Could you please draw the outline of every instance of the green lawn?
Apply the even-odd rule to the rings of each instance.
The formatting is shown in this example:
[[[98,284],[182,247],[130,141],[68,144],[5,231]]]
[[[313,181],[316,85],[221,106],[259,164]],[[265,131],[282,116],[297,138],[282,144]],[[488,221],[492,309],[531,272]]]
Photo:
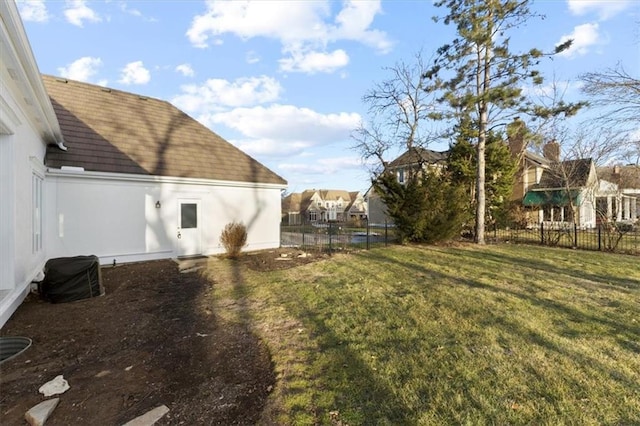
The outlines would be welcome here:
[[[269,347],[278,379],[265,420],[286,424],[374,424],[378,425],[453,424],[581,424],[640,424],[640,260],[636,257],[531,246],[504,245],[479,247],[469,245],[456,247],[391,247],[342,255],[293,269],[267,273],[248,271],[229,260],[210,261],[214,300],[221,315],[249,324]]]

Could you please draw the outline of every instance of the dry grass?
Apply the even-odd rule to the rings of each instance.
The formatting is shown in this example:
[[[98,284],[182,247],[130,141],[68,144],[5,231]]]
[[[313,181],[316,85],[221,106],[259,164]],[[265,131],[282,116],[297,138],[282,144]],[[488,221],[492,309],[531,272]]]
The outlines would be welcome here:
[[[279,380],[264,421],[286,424],[532,424],[640,424],[640,270],[637,257],[526,246],[503,246],[393,247],[346,255],[288,270],[264,273],[243,270],[237,262],[221,261],[210,264],[210,271],[216,282],[214,294],[225,316],[251,325],[268,344]]]

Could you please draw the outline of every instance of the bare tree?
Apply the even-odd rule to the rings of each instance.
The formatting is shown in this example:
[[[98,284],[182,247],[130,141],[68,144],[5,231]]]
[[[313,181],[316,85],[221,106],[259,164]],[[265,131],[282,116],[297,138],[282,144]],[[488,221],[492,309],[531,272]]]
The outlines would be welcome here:
[[[352,136],[355,141],[354,149],[360,153],[365,161],[373,159],[371,172],[373,176],[377,176],[387,165],[385,156],[390,151],[403,151],[415,147],[426,147],[429,143],[437,138],[437,132],[426,125],[437,112],[433,109],[434,102],[433,95],[425,91],[423,75],[427,68],[421,53],[416,53],[414,63],[400,62],[391,67],[385,68],[390,74],[389,78],[377,84],[363,96],[363,102],[368,105],[368,121],[361,123]]]
[[[616,67],[607,69],[601,72],[592,72],[581,75],[581,79],[584,84],[582,91],[589,96],[591,105],[600,108],[601,112],[596,119],[597,125],[616,132],[618,138],[622,137],[626,139],[626,146],[625,157],[636,165],[640,164],[640,79],[633,77],[625,71],[619,63]]]

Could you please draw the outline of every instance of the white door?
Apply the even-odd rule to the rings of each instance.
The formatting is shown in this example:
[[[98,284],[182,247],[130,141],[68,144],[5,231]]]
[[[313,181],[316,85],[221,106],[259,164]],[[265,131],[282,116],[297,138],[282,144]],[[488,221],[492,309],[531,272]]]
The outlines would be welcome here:
[[[178,202],[178,216],[177,239],[177,252],[178,256],[190,256],[202,254],[201,245],[201,227],[200,200],[194,199],[180,199]]]

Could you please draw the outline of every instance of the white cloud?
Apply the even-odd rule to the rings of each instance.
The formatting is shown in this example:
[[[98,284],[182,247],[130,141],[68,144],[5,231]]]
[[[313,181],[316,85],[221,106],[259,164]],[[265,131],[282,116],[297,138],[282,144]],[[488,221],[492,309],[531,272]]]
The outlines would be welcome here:
[[[361,158],[357,157],[337,157],[333,158],[322,158],[316,159],[312,164],[296,163],[284,163],[278,164],[278,168],[286,172],[306,174],[329,175],[344,171],[348,169],[359,170],[363,168],[363,162]]]
[[[50,17],[47,10],[44,0],[22,0],[17,3],[21,17],[24,21],[41,22],[46,22]]]
[[[569,10],[576,15],[584,15],[592,12],[597,14],[602,21],[610,18],[623,11],[632,5],[632,1],[628,0],[567,0]]]
[[[313,51],[307,52],[295,51],[291,52],[291,57],[285,58],[279,60],[281,70],[287,72],[300,72],[312,74],[319,72],[331,73],[347,65],[350,59],[347,54],[342,48],[329,53],[317,52]]]
[[[602,42],[599,32],[599,23],[589,23],[576,26],[571,34],[567,35],[563,35],[558,43],[558,45],[563,43],[572,38],[573,42],[570,48],[560,53],[559,55],[570,58],[579,55],[585,55],[591,46],[604,43]]]
[[[126,85],[135,84],[143,85],[149,82],[151,78],[149,70],[145,68],[142,61],[136,61],[127,64],[121,71],[121,77],[118,82]]]
[[[181,73],[183,76],[188,77],[192,77],[196,74],[195,73],[190,64],[186,63],[185,64],[181,64],[176,67],[174,71]]]
[[[207,3],[207,11],[200,15],[195,16],[186,34],[193,45],[202,48],[209,47],[211,41],[224,34],[231,34],[246,40],[255,37],[263,37],[280,41],[283,52],[288,53],[293,51],[308,52],[324,51],[328,44],[345,40],[359,42],[375,49],[382,54],[391,51],[392,43],[385,32],[370,28],[376,15],[382,12],[380,1],[344,1],[342,9],[333,17],[331,10],[331,4],[328,0],[287,2],[279,1],[226,1],[212,0]],[[347,65],[342,56],[342,64]]]
[[[201,114],[213,111],[219,111],[224,107],[240,107],[275,101],[279,98],[282,88],[278,81],[270,77],[260,76],[261,77],[239,78],[232,82],[222,79],[210,79],[201,85],[185,85],[181,87],[183,93],[175,97],[172,102],[179,107],[190,113]]]
[[[243,1],[236,1],[230,2],[216,0],[208,2],[207,10],[204,14],[195,16],[187,33],[189,39],[196,47],[207,47],[209,38],[226,33],[231,33],[245,40],[254,37],[267,37],[281,40],[285,43],[322,38],[326,38],[326,26],[322,20],[330,13],[329,5],[326,1],[302,2],[284,2],[262,1],[255,2]]]
[[[274,155],[294,155],[310,147],[330,144],[349,139],[352,130],[361,122],[360,114],[346,112],[326,114],[319,113],[310,109],[289,105],[274,104],[267,107],[259,106],[251,108],[237,108],[230,111],[202,115],[199,119],[207,125],[214,128],[218,125],[222,124],[237,131],[242,134],[244,138],[235,142],[240,148],[251,154]]]
[[[385,32],[378,30],[368,30],[376,15],[382,12],[380,1],[347,1],[335,20],[338,25],[333,28],[331,36],[332,40],[342,39],[353,40],[361,42],[374,48],[383,53],[390,52],[392,45]]]
[[[248,64],[252,64],[256,63],[260,61],[260,56],[255,51],[251,50],[246,53],[246,61]]]
[[[148,17],[144,16],[140,10],[134,8],[130,8],[127,4],[126,2],[121,2],[119,6],[122,11],[123,12],[136,17],[140,18],[145,21],[148,22],[157,22],[157,19],[152,17]]]
[[[83,27],[84,21],[95,22],[100,22],[102,19],[96,12],[87,6],[85,0],[67,0],[64,14],[68,22],[79,27]]]
[[[92,76],[97,75],[98,70],[102,65],[102,61],[100,58],[87,56],[80,58],[64,67],[58,68],[58,71],[62,77],[85,82],[89,82]]]

